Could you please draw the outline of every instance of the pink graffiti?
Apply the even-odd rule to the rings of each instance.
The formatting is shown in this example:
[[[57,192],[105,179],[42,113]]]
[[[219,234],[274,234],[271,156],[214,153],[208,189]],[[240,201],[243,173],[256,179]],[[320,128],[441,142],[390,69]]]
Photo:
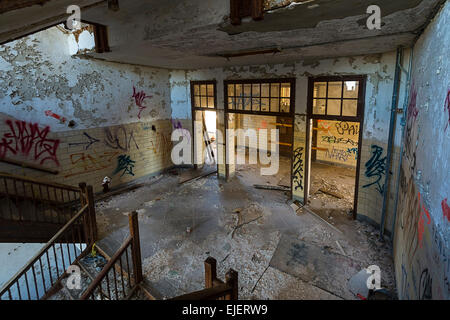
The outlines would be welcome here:
[[[140,119],[141,112],[147,107],[142,105],[144,104],[143,103],[146,98],[150,98],[153,96],[147,96],[144,91],[136,92],[136,89],[133,85],[133,93],[132,98],[136,99],[135,100],[136,105],[139,107],[138,119]]]
[[[447,203],[447,198],[445,198],[441,203],[443,215],[444,218],[447,218],[447,221],[450,221],[450,208],[448,204]]]
[[[419,111],[416,104],[417,104],[417,89],[416,89],[414,84],[413,83],[411,90],[411,95],[410,102],[408,108],[408,112],[407,117],[408,121],[411,120],[412,117],[414,120],[415,121],[418,115]]]
[[[59,163],[56,156],[56,152],[60,142],[59,140],[49,139],[47,137],[50,131],[50,127],[48,126],[41,130],[37,123],[34,124],[23,121],[15,121],[14,123],[10,120],[6,120],[6,123],[10,131],[4,134],[0,143],[0,158],[4,158],[9,153],[15,155],[19,154],[27,156],[32,152],[33,159],[40,162],[41,166],[47,159],[52,161],[59,166]]]
[[[420,198],[421,196],[419,191],[418,195],[419,205],[420,215],[418,223],[418,239],[421,249],[422,247],[423,234],[425,230],[425,223],[424,214],[426,214],[427,218],[427,224],[428,226],[431,222],[431,219],[429,211],[427,210],[423,204],[422,205],[421,209],[420,206]]]
[[[445,102],[444,109],[444,111],[448,111],[448,116],[449,118],[446,126],[444,130],[445,133],[450,123],[450,90],[449,88]]]

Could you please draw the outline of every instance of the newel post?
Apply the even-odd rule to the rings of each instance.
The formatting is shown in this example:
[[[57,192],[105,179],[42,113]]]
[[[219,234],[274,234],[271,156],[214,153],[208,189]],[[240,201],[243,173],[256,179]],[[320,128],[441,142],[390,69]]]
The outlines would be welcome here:
[[[140,283],[143,279],[142,270],[142,265],[140,245],[139,231],[138,220],[138,215],[136,211],[134,211],[129,214],[129,220],[130,234],[132,237],[132,253],[133,267],[135,278],[136,284]]]

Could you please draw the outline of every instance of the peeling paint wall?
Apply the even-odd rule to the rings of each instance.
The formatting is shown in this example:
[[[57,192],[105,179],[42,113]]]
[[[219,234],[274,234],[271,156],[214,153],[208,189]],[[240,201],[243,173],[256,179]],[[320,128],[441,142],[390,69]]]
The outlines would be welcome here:
[[[415,46],[409,103],[406,118],[406,134],[401,172],[398,210],[395,231],[394,250],[396,279],[400,299],[450,299],[450,293],[450,210],[449,206],[450,190],[450,64],[449,56],[450,48],[450,2],[445,5],[421,36]]]
[[[381,157],[385,157],[387,148],[389,123],[393,88],[394,69],[396,56],[394,52],[384,54],[314,61],[304,61],[286,64],[244,66],[184,71],[172,71],[170,78],[172,109],[172,116],[184,119],[190,119],[190,100],[189,81],[198,80],[217,80],[217,101],[219,110],[224,110],[223,80],[262,78],[296,77],[296,97],[294,131],[294,156],[300,165],[298,169],[294,168],[298,175],[294,180],[294,196],[303,199],[306,145],[306,120],[308,77],[313,76],[340,75],[367,75],[362,153],[359,184],[358,213],[361,217],[366,217],[375,224],[379,224],[381,220],[381,212],[382,194],[377,190],[376,185],[371,185],[377,178],[366,174],[367,169],[365,165],[373,155],[372,145],[379,146],[382,150]],[[393,212],[392,207],[395,188],[391,188],[388,205],[389,213]],[[404,96],[405,79],[401,81],[400,102]],[[396,138],[394,156],[398,151],[400,139]],[[222,121],[223,113],[218,112],[218,129]],[[388,214],[386,228],[391,229],[390,216]],[[395,165],[390,171],[396,172]],[[384,181],[384,171],[380,173]]]
[[[75,185],[82,181],[92,184],[96,191],[100,190],[103,177],[107,175],[113,177],[112,187],[142,176],[160,171],[170,166],[170,134],[172,129],[170,101],[169,74],[167,70],[85,59],[71,55],[89,48],[90,34],[87,30],[76,35],[64,31],[56,26],[30,36],[0,46],[0,156],[59,170],[59,175],[52,176],[33,170],[0,163],[0,171],[42,177],[46,179]]]

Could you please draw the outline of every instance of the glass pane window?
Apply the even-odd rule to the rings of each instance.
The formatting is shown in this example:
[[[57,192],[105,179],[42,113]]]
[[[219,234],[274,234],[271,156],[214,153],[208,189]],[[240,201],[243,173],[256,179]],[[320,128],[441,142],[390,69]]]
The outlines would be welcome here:
[[[227,81],[226,85],[227,93],[228,109],[257,112],[284,113],[290,113],[292,104],[291,99],[292,82],[268,80],[244,80],[242,81],[237,81],[234,83],[231,81]]]
[[[215,83],[214,81],[192,81],[191,84],[191,94],[193,98],[192,105],[195,108],[208,108],[212,109],[216,108]],[[228,86],[228,89],[232,92],[234,92],[234,86]]]
[[[360,80],[331,80],[329,81],[316,81],[313,85],[313,99],[312,114],[315,115],[338,116],[353,117],[358,117],[358,105]]]

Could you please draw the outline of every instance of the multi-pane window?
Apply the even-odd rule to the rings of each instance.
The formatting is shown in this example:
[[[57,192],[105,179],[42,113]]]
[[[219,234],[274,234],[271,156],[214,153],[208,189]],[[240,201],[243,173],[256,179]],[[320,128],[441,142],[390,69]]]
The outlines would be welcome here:
[[[335,116],[354,117],[358,117],[358,102],[360,95],[360,80],[344,80],[342,81],[314,81],[313,91],[312,114],[314,115]]]
[[[291,95],[293,86],[293,81],[288,79],[281,79],[279,80],[256,80],[226,81],[225,83],[226,89],[227,109],[229,110],[255,112],[282,113],[291,113],[292,99]]]
[[[214,109],[216,108],[215,81],[192,81],[191,84],[191,91],[193,106],[195,108],[203,108]]]

